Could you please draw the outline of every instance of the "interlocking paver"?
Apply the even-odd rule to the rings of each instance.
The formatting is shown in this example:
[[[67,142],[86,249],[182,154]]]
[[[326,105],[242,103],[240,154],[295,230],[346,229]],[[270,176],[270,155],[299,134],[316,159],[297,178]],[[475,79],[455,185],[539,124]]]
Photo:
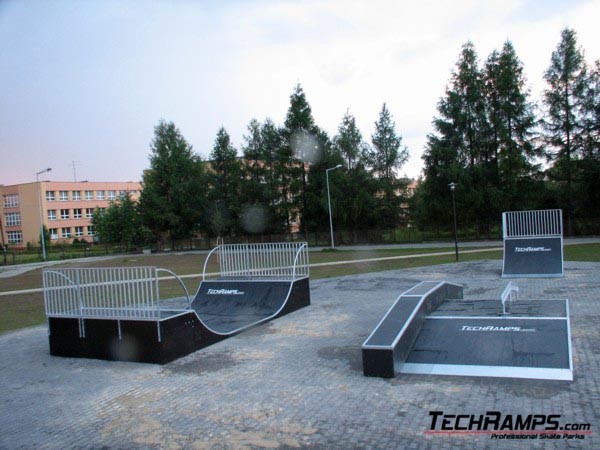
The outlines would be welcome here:
[[[0,448],[145,448],[342,448],[466,448],[496,446],[488,436],[432,436],[423,434],[430,426],[429,410],[443,410],[450,414],[481,414],[493,408],[506,414],[561,414],[565,422],[590,422],[593,433],[582,441],[502,441],[502,448],[599,448],[600,402],[600,263],[565,262],[565,277],[553,279],[518,279],[520,298],[570,298],[575,382],[403,375],[390,380],[362,376],[361,344],[398,295],[421,280],[447,280],[465,285],[466,298],[498,298],[507,281],[500,278],[500,261],[469,262],[311,281],[311,306],[163,366],[53,357],[49,355],[46,327],[35,327],[0,336]]]

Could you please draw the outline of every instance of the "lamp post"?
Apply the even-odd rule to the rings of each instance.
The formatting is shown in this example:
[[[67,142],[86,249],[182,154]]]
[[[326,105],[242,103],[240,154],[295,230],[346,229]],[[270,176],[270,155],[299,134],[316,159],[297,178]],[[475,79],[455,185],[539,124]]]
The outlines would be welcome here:
[[[43,216],[42,203],[41,186],[39,182],[39,175],[48,172],[52,170],[51,168],[46,168],[36,173],[36,181],[38,185],[39,208],[40,226],[40,231],[42,250],[42,257],[45,262],[46,258],[45,239],[43,227]]]
[[[453,182],[452,182],[447,186],[449,186],[452,194],[453,215],[454,221],[454,234],[455,250],[455,254],[456,260],[457,262],[459,258],[458,253],[457,232],[457,219],[456,215],[455,196],[455,191],[457,184]]]
[[[339,163],[337,166],[327,169],[326,170],[327,190],[328,200],[329,218],[330,226],[331,248],[334,248],[334,241],[333,230],[332,219],[331,202],[330,198],[329,177],[329,171],[331,171],[339,168],[343,166]]]

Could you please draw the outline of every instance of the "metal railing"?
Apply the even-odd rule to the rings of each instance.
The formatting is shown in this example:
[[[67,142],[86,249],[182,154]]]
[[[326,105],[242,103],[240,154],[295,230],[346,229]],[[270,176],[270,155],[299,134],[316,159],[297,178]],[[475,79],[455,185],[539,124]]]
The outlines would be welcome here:
[[[508,238],[527,237],[554,237],[563,235],[562,220],[562,210],[557,209],[551,210],[515,211],[502,213],[503,233],[504,239]]]
[[[43,273],[43,287],[46,317],[70,317],[89,318],[94,317],[123,319],[156,320],[160,319],[160,300],[158,271],[164,271],[175,277],[184,288],[189,305],[189,296],[181,280],[171,271],[154,267],[129,267],[125,268],[89,268],[45,269]]]
[[[501,295],[501,300],[503,312],[501,314],[506,315],[510,313],[510,307],[513,301],[517,301],[518,291],[519,289],[517,285],[511,282],[509,282]],[[507,301],[509,303],[509,307],[507,312],[506,305]]]
[[[203,280],[207,278],[207,268],[212,257],[217,258],[219,267],[218,276],[231,279],[264,279],[293,280],[309,276],[309,268],[308,245],[304,242],[287,243],[243,244],[230,244],[217,246],[208,255],[204,265]]]

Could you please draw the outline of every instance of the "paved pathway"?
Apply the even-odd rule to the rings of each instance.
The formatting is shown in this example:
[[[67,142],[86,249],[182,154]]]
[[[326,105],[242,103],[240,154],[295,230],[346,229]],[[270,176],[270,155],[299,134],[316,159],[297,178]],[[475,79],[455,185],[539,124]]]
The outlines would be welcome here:
[[[600,448],[600,263],[566,262],[563,278],[518,279],[520,298],[570,298],[575,376],[574,382],[402,375],[390,380],[363,377],[360,346],[398,294],[422,280],[448,280],[465,285],[465,298],[498,298],[508,280],[500,278],[501,261],[476,261],[317,280],[310,283],[313,305],[164,366],[50,357],[45,327],[36,327],[0,336],[0,448],[81,448],[132,449],[163,448],[371,448],[565,448]],[[590,423],[593,434],[580,441],[491,441],[489,436],[435,436],[423,434],[431,426],[431,410],[441,410],[448,414],[484,414],[492,409],[507,414],[561,414],[561,422]]]

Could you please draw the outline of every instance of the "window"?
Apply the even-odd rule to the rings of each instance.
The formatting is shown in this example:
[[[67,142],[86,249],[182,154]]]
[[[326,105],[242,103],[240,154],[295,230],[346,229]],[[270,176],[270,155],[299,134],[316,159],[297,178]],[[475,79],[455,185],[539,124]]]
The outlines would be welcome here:
[[[55,191],[46,191],[46,201],[55,201]]]
[[[92,218],[93,216],[94,209],[92,208],[86,208],[86,218]]]
[[[73,216],[75,219],[79,219],[82,218],[82,209],[78,208],[73,210],[74,211]]]
[[[19,198],[18,194],[11,194],[9,195],[5,195],[4,198],[4,207],[7,208],[18,207],[19,205]]]
[[[105,198],[105,192],[103,191],[96,191],[96,199],[99,200],[104,200]]]
[[[60,191],[59,194],[59,200],[62,201],[68,201],[69,199],[68,195],[68,191]]]
[[[49,231],[50,235],[50,239],[56,240],[57,238],[58,240],[58,229],[56,228],[50,228]]]
[[[112,190],[109,190],[108,193],[108,200],[115,200],[116,198],[116,191]]]
[[[76,201],[80,201],[81,199],[81,191],[72,191],[72,200]]]
[[[120,198],[124,198],[127,194],[127,191],[122,190],[118,192],[120,193],[119,194]]]
[[[83,228],[82,226],[79,226],[75,227],[75,236],[78,237],[82,237],[83,235]]]
[[[86,190],[85,193],[85,200],[93,200],[93,191],[89,190]]]
[[[70,218],[69,209],[61,209],[61,219],[68,219]]]
[[[48,220],[56,220],[57,218],[56,214],[56,210],[48,210],[47,213]]]
[[[89,236],[93,236],[95,235],[94,228],[93,226],[88,226],[87,229],[87,235]]]
[[[16,226],[21,225],[21,218],[20,213],[16,212],[12,212],[14,213],[6,213],[5,216],[5,222],[6,226]]]
[[[23,237],[22,232],[23,231],[8,231],[7,234],[8,244],[22,244]]]
[[[66,227],[61,229],[61,233],[63,238],[70,238],[71,236],[71,229],[70,227]]]
[[[103,207],[101,208],[97,208],[99,209],[99,213],[102,214],[104,214],[106,210],[107,209]]]

